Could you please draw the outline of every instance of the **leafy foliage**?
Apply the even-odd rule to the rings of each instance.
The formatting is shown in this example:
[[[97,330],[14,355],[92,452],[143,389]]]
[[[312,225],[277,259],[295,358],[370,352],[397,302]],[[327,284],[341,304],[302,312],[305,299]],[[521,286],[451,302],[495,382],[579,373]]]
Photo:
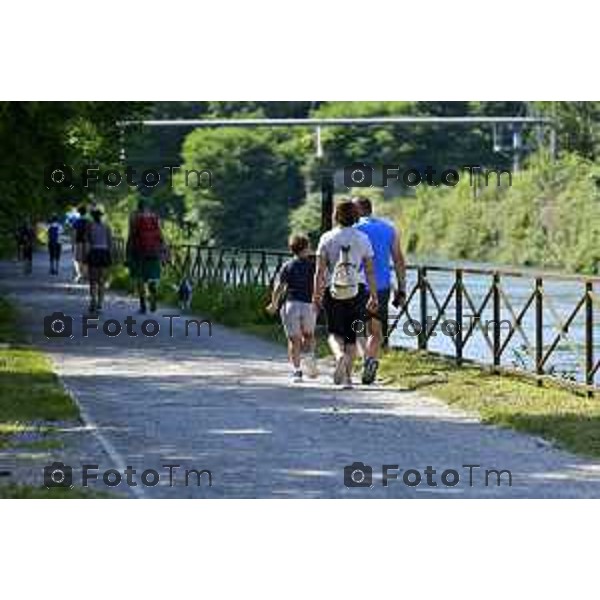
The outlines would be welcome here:
[[[247,246],[280,247],[284,245],[288,230],[288,211],[300,202],[304,195],[304,183],[301,170],[302,163],[301,158],[295,151],[295,141],[292,133],[286,130],[274,129],[199,129],[190,134],[185,141],[183,151],[184,169],[191,170],[209,169],[212,174],[212,187],[185,185],[182,173],[177,182],[177,190],[184,196],[186,209],[194,223],[202,227],[210,241],[237,246]]]
[[[570,271],[593,273],[597,271],[600,260],[600,191],[597,184],[600,173],[598,166],[574,154],[567,154],[555,162],[543,154],[533,157],[528,168],[513,176],[513,185],[499,188],[492,186],[481,188],[477,196],[465,179],[454,188],[419,187],[415,199],[399,199],[396,217],[403,230],[408,251],[419,255],[458,259],[493,261],[516,265],[536,265],[561,268]]]

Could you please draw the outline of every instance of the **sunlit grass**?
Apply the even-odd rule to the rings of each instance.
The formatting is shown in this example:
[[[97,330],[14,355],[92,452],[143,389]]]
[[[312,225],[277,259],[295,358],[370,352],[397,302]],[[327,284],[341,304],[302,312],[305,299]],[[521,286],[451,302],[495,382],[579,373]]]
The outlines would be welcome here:
[[[417,390],[441,399],[453,406],[478,413],[484,422],[491,423],[538,435],[570,451],[596,457],[600,457],[600,403],[598,398],[588,398],[584,394],[562,388],[551,382],[545,382],[541,387],[532,379],[503,374],[494,374],[489,369],[467,365],[458,368],[452,361],[413,351],[391,351],[383,358],[380,373],[390,383]]]
[[[40,352],[31,347],[24,345],[18,325],[18,315],[13,306],[0,297],[0,447],[9,445],[12,438],[27,433],[49,434],[50,430],[48,426],[48,422],[76,420],[79,415],[78,410],[71,398],[65,391],[53,371],[50,361]],[[46,445],[50,443],[50,438],[35,441]]]

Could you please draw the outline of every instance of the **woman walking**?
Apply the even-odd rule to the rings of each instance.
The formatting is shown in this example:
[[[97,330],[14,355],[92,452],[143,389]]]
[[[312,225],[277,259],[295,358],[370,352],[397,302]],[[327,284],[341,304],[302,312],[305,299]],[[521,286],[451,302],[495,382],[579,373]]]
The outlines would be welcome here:
[[[96,204],[91,211],[92,222],[87,225],[87,245],[88,249],[87,260],[90,295],[90,301],[89,310],[90,314],[96,314],[103,309],[104,296],[107,272],[112,263],[112,233],[110,227],[103,222],[103,212],[101,207]]]

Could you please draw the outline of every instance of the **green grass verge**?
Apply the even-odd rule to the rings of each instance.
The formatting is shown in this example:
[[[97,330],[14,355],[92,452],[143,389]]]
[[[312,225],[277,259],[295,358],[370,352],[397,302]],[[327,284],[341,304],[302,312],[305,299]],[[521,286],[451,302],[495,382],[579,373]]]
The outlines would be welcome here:
[[[600,403],[597,398],[588,398],[583,394],[563,388],[551,382],[546,382],[540,387],[535,380],[508,374],[494,374],[489,369],[468,365],[457,367],[452,361],[419,352],[394,350],[388,352],[382,360],[380,372],[386,382],[418,390],[444,400],[450,405],[479,413],[484,422],[511,428],[540,436],[567,450],[592,457],[600,457]]]
[[[40,352],[25,345],[18,327],[18,315],[13,306],[4,299],[0,298],[0,447],[9,445],[12,436],[19,433],[36,432],[43,436],[47,435],[51,430],[50,422],[57,421],[72,421],[78,419],[79,413],[71,398],[65,391],[53,371],[49,360]],[[45,439],[37,442],[52,447],[53,441]],[[42,426],[35,423],[44,422]]]

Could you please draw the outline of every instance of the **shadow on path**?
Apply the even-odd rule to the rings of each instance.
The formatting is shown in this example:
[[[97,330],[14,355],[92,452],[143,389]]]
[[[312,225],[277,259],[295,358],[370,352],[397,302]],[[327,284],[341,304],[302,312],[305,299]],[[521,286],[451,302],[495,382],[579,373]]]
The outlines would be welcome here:
[[[156,337],[122,335],[107,338],[98,330],[82,336],[81,321],[86,300],[86,288],[68,283],[66,267],[58,278],[49,278],[42,257],[37,257],[33,277],[21,276],[13,263],[0,264],[0,288],[20,306],[31,340],[50,355],[62,380],[81,405],[86,427],[64,427],[65,448],[25,461],[12,457],[14,468],[27,479],[40,482],[42,465],[57,459],[73,466],[76,483],[83,463],[99,464],[100,471],[132,465],[138,476],[148,468],[167,474],[163,464],[179,464],[173,488],[166,477],[156,487],[115,488],[118,492],[140,497],[390,497],[600,497],[600,476],[598,466],[518,433],[482,425],[477,419],[418,393],[387,390],[338,390],[329,385],[329,374],[316,382],[290,387],[284,348],[214,324],[212,337],[205,335],[185,337],[182,320],[175,320],[171,337],[167,320]],[[381,464],[398,464],[401,469],[436,469],[437,488],[427,485],[425,475],[417,488],[404,485],[401,479],[382,486]],[[140,322],[153,316],[137,317],[133,301],[110,293],[105,311],[98,323],[100,328],[108,318],[124,322],[128,314]],[[373,466],[373,488],[346,488],[343,481],[344,466],[360,461]],[[73,317],[73,338],[45,338],[43,317],[58,311]],[[193,474],[189,486],[183,485],[184,469],[211,470],[212,488],[204,475],[198,488]],[[485,469],[511,470],[512,487],[504,476],[499,487],[494,476],[485,486]],[[460,482],[452,488],[441,484],[441,472],[452,468],[460,474]],[[467,464],[478,465],[470,487]],[[165,307],[156,314],[175,314],[177,310]]]

